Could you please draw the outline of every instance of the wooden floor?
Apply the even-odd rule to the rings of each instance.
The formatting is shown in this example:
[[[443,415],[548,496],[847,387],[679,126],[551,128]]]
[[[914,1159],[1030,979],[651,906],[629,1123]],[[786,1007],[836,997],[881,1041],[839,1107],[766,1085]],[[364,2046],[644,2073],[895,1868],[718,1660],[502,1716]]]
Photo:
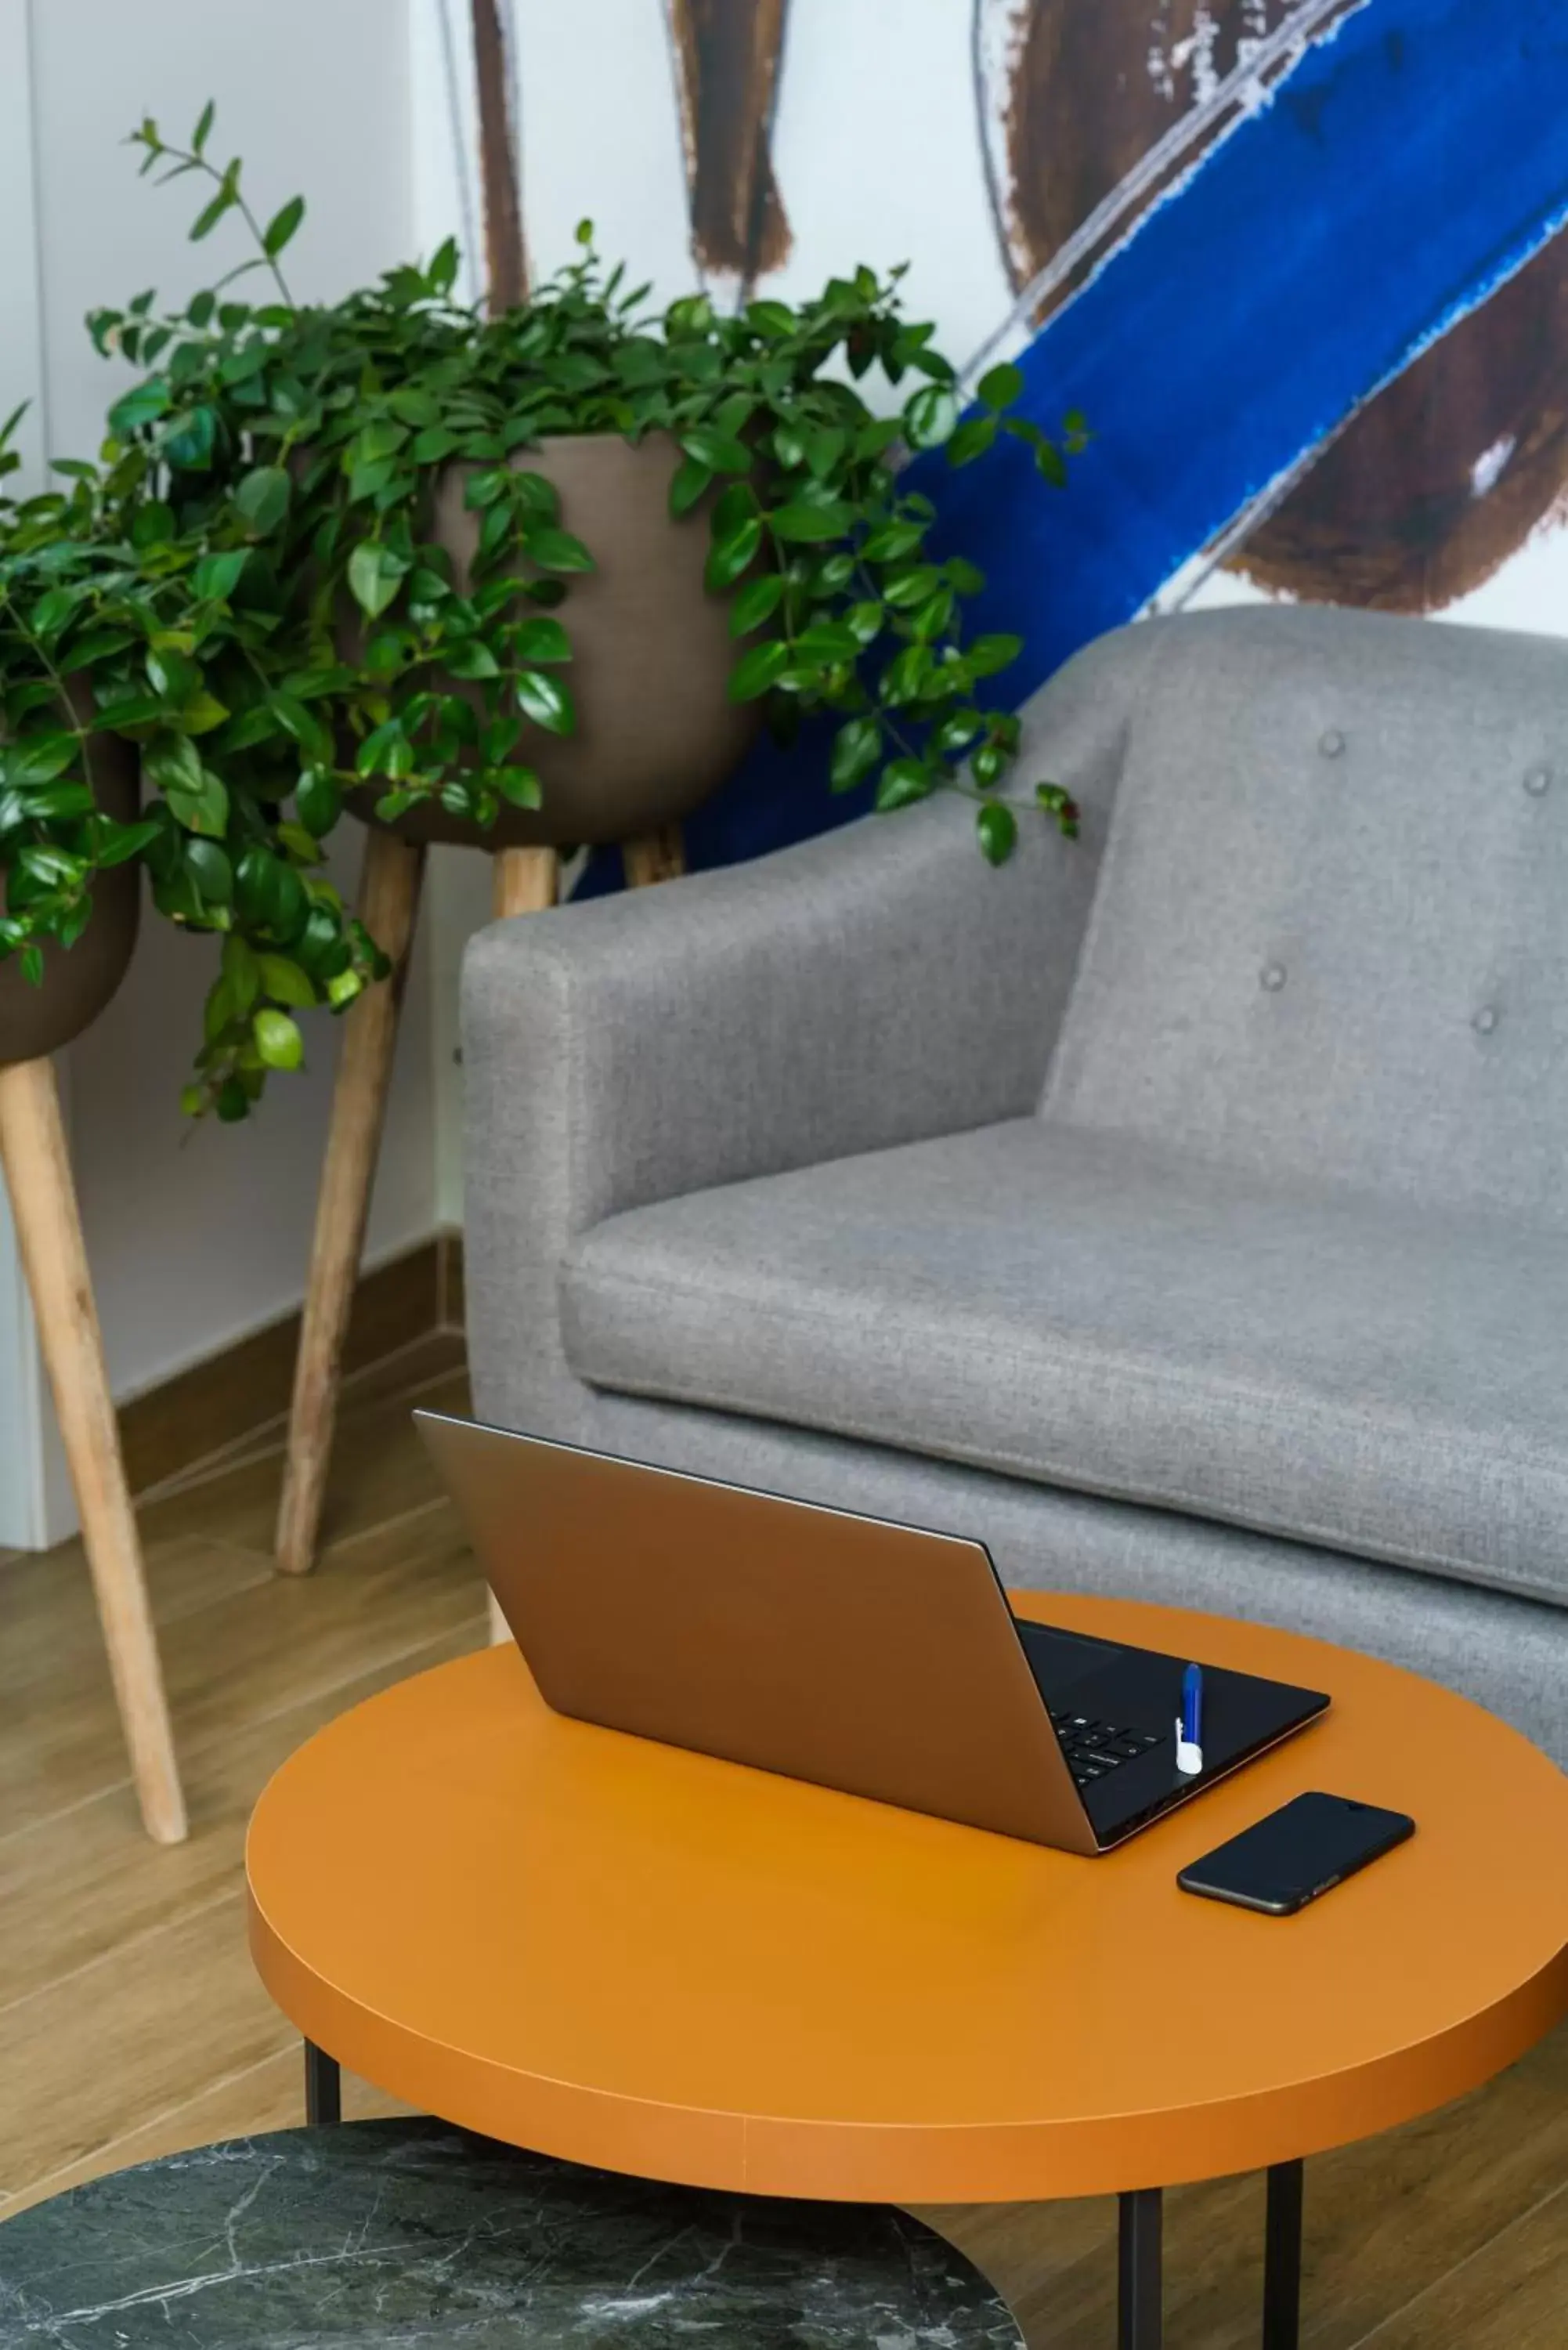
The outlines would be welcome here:
[[[280,1476],[275,1445],[239,1453],[199,1482],[149,1501],[140,1512],[194,1830],[188,1846],[160,1851],[138,1833],[82,1561],[73,1549],[0,1564],[0,2218],[78,2180],[167,2150],[302,2119],[299,2043],[253,1978],[244,1939],[241,1859],[245,1814],[267,1774],[324,1721],[388,1683],[482,1642],[483,1588],[408,1423],[410,1396],[462,1409],[455,1340],[436,1337],[359,1384],[340,1425],[323,1563],[305,1582],[274,1577],[268,1553]],[[1512,2073],[1458,2108],[1308,2167],[1305,2342],[1314,2350],[1568,2350],[1568,2034],[1561,2033]],[[992,2274],[1022,2317],[1033,2350],[1106,2350],[1114,2339],[1112,2207],[1090,2203],[943,2212],[940,2220]],[[1257,2342],[1262,2186],[1250,2178],[1175,2193],[1167,2214],[1169,2350],[1251,2350]],[[392,2109],[362,2084],[345,2084],[349,2115]],[[1485,1919],[1455,1918],[1455,1933],[1485,1931]]]

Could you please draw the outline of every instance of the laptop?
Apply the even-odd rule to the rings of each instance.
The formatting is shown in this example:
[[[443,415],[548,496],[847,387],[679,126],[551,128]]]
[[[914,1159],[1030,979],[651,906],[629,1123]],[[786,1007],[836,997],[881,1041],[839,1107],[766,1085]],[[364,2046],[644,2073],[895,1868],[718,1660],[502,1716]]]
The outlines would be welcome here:
[[[1329,1705],[1325,1694],[1205,1665],[1201,1773],[1178,1773],[1175,1728],[1188,1659],[1104,1641],[1014,1616],[983,1543],[815,1504],[420,1409],[414,1417],[454,1500],[497,1602],[547,1705],[566,1716],[1081,1855],[1103,1854],[1309,1723]]]

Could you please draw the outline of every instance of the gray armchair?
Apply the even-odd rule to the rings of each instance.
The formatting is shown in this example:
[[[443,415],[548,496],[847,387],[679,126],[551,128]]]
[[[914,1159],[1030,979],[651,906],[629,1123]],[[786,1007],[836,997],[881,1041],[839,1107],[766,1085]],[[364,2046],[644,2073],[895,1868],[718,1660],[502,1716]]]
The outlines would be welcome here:
[[[1269,1619],[1375,1649],[1469,1691],[1568,1759],[1568,650],[1551,641],[1310,609],[1250,609],[1137,626],[1092,645],[1027,705],[1021,775],[1067,784],[1085,810],[1078,845],[1027,821],[1020,854],[998,872],[979,858],[966,806],[936,801],[722,873],[491,928],[470,949],[464,981],[470,1327],[476,1410],[493,1422],[981,1537],[1016,1585],[1101,1589]]]

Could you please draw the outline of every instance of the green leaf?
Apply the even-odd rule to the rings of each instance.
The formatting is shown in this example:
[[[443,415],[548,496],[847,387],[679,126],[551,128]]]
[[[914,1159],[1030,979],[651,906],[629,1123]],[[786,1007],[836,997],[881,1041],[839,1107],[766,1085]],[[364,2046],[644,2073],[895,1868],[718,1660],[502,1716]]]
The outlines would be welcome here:
[[[901,560],[919,549],[925,534],[922,525],[909,522],[898,522],[883,525],[869,535],[859,550],[865,560],[879,564]]]
[[[898,608],[912,607],[924,601],[940,584],[940,572],[935,566],[918,566],[895,576],[883,584],[883,596],[888,603]]]
[[[990,410],[998,411],[1007,408],[1019,399],[1024,389],[1024,378],[1022,369],[1011,363],[1003,363],[993,367],[981,379],[976,388],[977,398]]]
[[[522,808],[536,810],[543,805],[543,793],[539,776],[528,767],[509,766],[498,769],[495,773],[496,785],[503,795],[512,804]]]
[[[183,652],[171,648],[150,650],[146,661],[147,676],[155,691],[178,705],[182,705],[202,690],[202,674],[197,663]]]
[[[564,530],[546,525],[531,522],[523,530],[523,545],[529,558],[543,569],[561,573],[585,573],[596,569],[595,558],[580,540]]]
[[[35,943],[28,943],[20,951],[20,964],[26,983],[34,987],[41,987],[45,975],[45,961],[41,948]]]
[[[210,903],[226,907],[233,902],[234,885],[234,873],[228,856],[215,840],[193,837],[185,842],[183,853],[183,863],[203,899]]]
[[[931,657],[926,645],[916,643],[908,646],[890,662],[880,681],[878,691],[884,701],[895,706],[905,704],[918,698],[927,682],[931,666]]]
[[[969,418],[960,423],[947,444],[948,463],[956,467],[964,465],[988,452],[994,443],[998,429],[998,420],[994,414]]]
[[[408,560],[380,542],[362,541],[354,548],[347,569],[349,589],[363,611],[372,619],[379,616],[394,600],[409,567]]]
[[[179,790],[190,795],[199,794],[202,786],[202,762],[194,743],[184,735],[164,729],[147,744],[142,754],[143,772],[148,780],[163,791]]]
[[[874,640],[883,627],[886,616],[882,603],[875,600],[867,600],[855,603],[845,616],[846,624],[853,632],[859,646],[865,647]]]
[[[320,844],[315,837],[300,824],[286,821],[277,824],[275,838],[295,863],[308,867],[320,862],[322,854]]]
[[[518,673],[515,683],[516,698],[524,714],[537,724],[557,736],[569,736],[576,731],[576,708],[566,682],[545,671],[526,668]]]
[[[199,214],[189,234],[192,242],[203,240],[238,202],[237,180],[234,168],[232,164],[218,192]]]
[[[774,299],[758,299],[749,303],[744,313],[745,321],[760,335],[769,339],[775,339],[790,335],[794,329],[796,323],[795,315],[787,304]]]
[[[940,637],[949,627],[952,619],[956,600],[952,588],[944,585],[911,614],[910,619],[917,638],[924,641],[931,641]]]
[[[998,634],[981,635],[963,650],[963,659],[971,673],[977,677],[992,674],[1010,665],[1021,653],[1023,639],[1015,634]]]
[[[321,769],[310,768],[302,772],[295,795],[296,811],[306,829],[318,840],[330,832],[337,822],[341,810],[341,793],[334,777]]]
[[[999,866],[1011,857],[1017,841],[1017,824],[1013,809],[1003,801],[987,803],[977,810],[976,823],[981,848],[992,866]]]
[[[794,638],[793,651],[794,660],[826,665],[836,665],[855,660],[861,648],[859,637],[846,621],[818,621],[808,627]]]
[[[1064,487],[1068,479],[1065,462],[1059,449],[1048,440],[1043,440],[1035,449],[1035,463],[1037,471],[1045,481],[1054,487]]]
[[[201,405],[186,411],[176,428],[161,442],[162,455],[171,465],[182,470],[202,471],[207,467],[213,452],[217,432],[217,415],[212,407]]]
[[[314,984],[304,970],[292,959],[264,951],[257,958],[261,990],[275,1003],[308,1008],[317,1001]]]
[[[419,432],[412,444],[411,454],[415,463],[421,466],[441,464],[462,446],[460,435],[447,427],[438,425]]]
[[[858,716],[848,721],[836,733],[831,755],[829,775],[831,791],[844,793],[858,784],[877,765],[882,752],[882,731],[879,720],[874,716]]]
[[[201,112],[192,138],[192,151],[198,156],[202,155],[215,118],[215,102],[209,99]]]
[[[1067,839],[1075,839],[1079,833],[1081,813],[1077,804],[1063,786],[1044,781],[1035,786],[1035,795],[1038,805],[1056,820],[1062,835]]]
[[[551,616],[536,616],[526,619],[516,627],[512,635],[512,650],[514,659],[521,662],[538,663],[559,663],[570,660],[573,656],[571,642],[563,625]]]
[[[929,383],[914,393],[903,411],[905,434],[912,449],[921,450],[940,445],[951,435],[958,420],[958,404],[952,392],[945,384]]]
[[[698,425],[680,434],[678,444],[689,461],[713,473],[747,473],[752,468],[753,453],[742,442],[708,425]]]
[[[938,778],[922,760],[905,756],[889,762],[879,779],[875,797],[875,806],[878,812],[888,812],[928,797],[936,787]]]
[[[855,509],[847,504],[836,501],[818,504],[792,503],[772,510],[765,517],[769,527],[776,537],[791,543],[819,543],[844,536],[855,522]]]
[[[756,494],[748,482],[731,482],[715,502],[710,516],[711,533],[715,543],[728,540],[761,511]]]
[[[170,396],[166,384],[153,378],[137,385],[121,396],[108,411],[108,423],[114,433],[123,437],[142,428],[164,415],[170,408]]]
[[[950,755],[961,751],[981,730],[981,722],[972,711],[961,710],[953,712],[940,722],[930,737],[931,747],[941,755]]]
[[[86,785],[78,783],[55,783],[30,792],[26,795],[26,814],[29,820],[69,821],[89,816],[94,812],[95,803],[92,792]]]
[[[971,764],[975,781],[983,788],[991,788],[1002,780],[1010,763],[1010,755],[1002,746],[993,742],[985,742],[974,752]]]
[[[785,583],[782,574],[771,571],[745,582],[738,589],[732,602],[729,623],[731,634],[737,637],[748,634],[770,617],[777,608],[784,595]]]
[[[286,246],[297,230],[306,212],[305,199],[296,194],[284,205],[267,225],[263,237],[263,247],[268,258],[275,258]]]
[[[250,549],[240,548],[204,556],[194,566],[191,575],[192,590],[198,598],[225,601],[231,598],[250,559]]]
[[[288,510],[291,489],[289,474],[280,466],[265,466],[254,469],[244,476],[234,493],[234,504],[250,526],[253,536],[267,536],[282,523]]]
[[[501,674],[500,666],[489,647],[481,638],[473,637],[452,644],[444,656],[444,665],[452,676],[469,681],[492,679]]]
[[[693,459],[686,457],[672,476],[669,495],[670,514],[678,518],[683,516],[694,507],[711,486],[712,475],[709,468]]]
[[[166,785],[165,797],[172,814],[187,832],[220,840],[227,828],[228,794],[223,782],[210,770],[202,769],[199,786],[193,790]]]
[[[772,686],[790,662],[790,652],[787,642],[771,638],[751,647],[742,655],[730,673],[727,689],[729,700],[739,702],[757,698]]]
[[[710,552],[705,567],[705,584],[710,592],[721,592],[733,584],[755,559],[762,544],[762,522],[757,515],[752,514],[732,536],[714,544]]]
[[[78,738],[72,733],[53,731],[47,734],[26,737],[5,749],[3,771],[6,784],[24,787],[47,784],[61,775],[78,759],[82,748]]]
[[[266,1067],[281,1070],[292,1070],[301,1066],[304,1052],[303,1037],[296,1024],[286,1013],[265,1006],[254,1013],[251,1024],[252,1035],[258,1053]]]
[[[181,711],[181,722],[188,733],[196,736],[210,733],[224,723],[230,715],[228,708],[210,692],[200,691],[184,702]]]
[[[826,481],[837,467],[848,444],[848,432],[838,425],[815,428],[809,435],[806,443],[806,460],[809,471],[817,481]]]

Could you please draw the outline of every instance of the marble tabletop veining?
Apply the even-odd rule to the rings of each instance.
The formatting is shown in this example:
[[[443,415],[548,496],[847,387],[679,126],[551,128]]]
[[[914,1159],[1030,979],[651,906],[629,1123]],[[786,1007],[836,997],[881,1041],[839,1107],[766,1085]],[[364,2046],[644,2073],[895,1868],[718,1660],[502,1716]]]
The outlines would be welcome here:
[[[335,2345],[462,2345],[462,2350],[697,2350],[704,2336],[724,2350],[1018,2350],[1020,2335],[1002,2302],[967,2261],[930,2230],[888,2207],[794,2202],[707,2192],[584,2169],[467,2137],[438,2122],[389,2121],[290,2131],[213,2145],[100,2178],[0,2224],[0,2350],[335,2350]]]

